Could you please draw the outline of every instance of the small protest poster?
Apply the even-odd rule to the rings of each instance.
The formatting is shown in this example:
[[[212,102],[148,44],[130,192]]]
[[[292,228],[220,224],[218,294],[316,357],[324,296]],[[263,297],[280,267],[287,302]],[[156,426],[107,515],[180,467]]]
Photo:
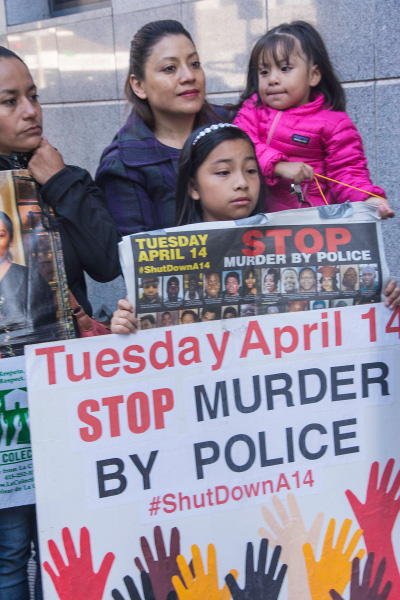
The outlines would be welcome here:
[[[34,503],[35,502],[32,454],[30,439],[28,399],[25,376],[25,363],[24,356],[0,360],[0,509]]]
[[[221,598],[263,600],[267,598],[324,600],[348,598],[350,578],[365,572],[368,587],[373,587],[378,568],[383,588],[390,581],[392,598],[400,598],[400,539],[399,502],[400,476],[399,399],[400,379],[399,360],[400,310],[391,312],[382,303],[206,322],[152,330],[129,336],[111,336],[28,346],[26,356],[43,577],[46,600],[80,598],[183,600]]]
[[[376,216],[376,210],[361,202],[347,205],[322,207],[261,215],[240,221],[212,224],[206,223],[128,236],[120,243],[120,254],[130,302],[135,306],[140,328],[145,329],[204,321],[339,307],[379,302],[388,274],[383,251],[380,221]]]
[[[37,185],[27,171],[0,171],[0,358],[18,356],[22,354],[24,345],[34,343],[75,337],[69,299],[59,234],[51,223],[54,218],[49,207],[44,205],[39,199]]]

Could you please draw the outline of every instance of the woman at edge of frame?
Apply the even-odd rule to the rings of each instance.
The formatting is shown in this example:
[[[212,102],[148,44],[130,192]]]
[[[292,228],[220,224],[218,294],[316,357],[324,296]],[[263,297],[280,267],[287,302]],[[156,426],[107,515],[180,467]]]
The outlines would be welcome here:
[[[28,169],[33,179],[37,182],[41,197],[40,202],[53,208],[55,215],[54,223],[60,234],[67,280],[70,289],[86,312],[91,313],[91,307],[86,295],[84,270],[95,280],[103,282],[112,280],[120,274],[117,246],[119,234],[107,210],[102,192],[98,189],[87,171],[75,166],[66,166],[61,155],[42,135],[42,113],[35,85],[27,67],[20,57],[6,48],[0,46],[0,170]],[[27,505],[0,509],[0,600],[29,600],[29,590],[27,578],[27,566],[31,553],[31,541],[34,543],[38,567],[35,584],[35,600],[42,600],[41,580],[38,553],[35,505]]]

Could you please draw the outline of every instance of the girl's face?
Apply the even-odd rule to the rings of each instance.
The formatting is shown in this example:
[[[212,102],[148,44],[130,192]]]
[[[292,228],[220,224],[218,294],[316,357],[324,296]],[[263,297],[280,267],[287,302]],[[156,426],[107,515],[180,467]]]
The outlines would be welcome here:
[[[10,240],[10,235],[6,226],[4,222],[0,219],[0,263],[6,260],[8,256],[9,250],[12,243]]]
[[[194,180],[190,183],[189,192],[193,200],[201,202],[203,218],[205,222],[242,219],[250,215],[256,207],[260,189],[260,183],[256,158],[252,146],[244,139],[235,139],[223,142],[213,149],[198,169]]]
[[[245,280],[245,283],[248,288],[251,289],[255,286],[256,282],[256,279],[253,272],[250,272],[248,276]]]
[[[13,152],[28,152],[37,148],[40,144],[42,131],[42,114],[35,85],[28,69],[22,62],[15,58],[2,58],[0,62],[0,154],[9,156]]]
[[[300,42],[296,40],[294,49],[290,56],[286,58],[283,52],[280,52],[278,47],[278,63],[276,63],[271,55],[260,54],[258,68],[258,85],[259,95],[262,101],[268,106],[277,110],[285,110],[289,108],[301,106],[309,102],[311,88],[315,87],[319,83],[321,76],[317,65],[313,66],[309,64],[305,55],[301,48]]]
[[[164,121],[166,117],[189,114],[194,115],[198,113],[202,107],[205,99],[205,76],[195,46],[184,34],[164,36],[154,47],[145,65],[145,77],[143,81],[138,80],[131,74],[131,86],[134,93],[143,100],[147,99],[153,113],[156,122]]]
[[[325,291],[333,291],[333,278],[329,277],[322,277],[321,282],[322,289]]]
[[[270,293],[276,290],[275,279],[273,274],[267,274],[264,278],[264,287],[267,292]]]

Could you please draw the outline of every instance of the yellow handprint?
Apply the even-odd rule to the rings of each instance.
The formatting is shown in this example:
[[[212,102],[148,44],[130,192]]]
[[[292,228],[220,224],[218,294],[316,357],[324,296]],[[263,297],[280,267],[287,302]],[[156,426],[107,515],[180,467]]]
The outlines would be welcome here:
[[[331,519],[329,523],[323,546],[321,557],[319,562],[317,562],[311,545],[308,543],[303,546],[303,550],[307,568],[308,578],[312,600],[331,600],[329,590],[334,589],[340,594],[343,593],[351,577],[352,559],[351,557],[362,535],[363,531],[359,528],[353,535],[345,551],[344,548],[350,529],[352,522],[350,519],[346,519],[342,525],[335,547],[333,541],[335,529],[335,519]],[[360,559],[364,556],[365,550],[361,549],[355,556]]]
[[[217,568],[216,553],[214,545],[210,544],[208,547],[207,558],[207,573],[205,572],[199,548],[196,545],[192,545],[193,567],[194,576],[184,557],[180,555],[176,558],[181,573],[182,581],[178,575],[172,578],[172,583],[180,600],[230,600],[231,594],[226,584],[220,591],[219,586]],[[236,578],[239,573],[233,569],[230,573]]]

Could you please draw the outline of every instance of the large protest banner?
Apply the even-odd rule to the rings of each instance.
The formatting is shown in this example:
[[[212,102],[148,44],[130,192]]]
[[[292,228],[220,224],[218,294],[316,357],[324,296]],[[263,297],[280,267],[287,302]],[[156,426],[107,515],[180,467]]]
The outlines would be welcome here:
[[[30,439],[28,399],[25,376],[25,361],[23,356],[0,360],[0,508],[5,508],[27,504],[31,504],[35,502],[32,454]]]
[[[109,336],[26,347],[27,369],[39,527],[46,599],[142,599],[178,600],[224,598],[261,600],[266,598],[328,600],[341,598],[350,580],[353,557],[375,553],[371,588],[380,559],[386,558],[382,583],[392,582],[391,599],[400,597],[399,561],[400,557],[399,476],[399,357],[400,311],[391,312],[381,304],[340,308],[227,320],[140,332],[135,336]]]
[[[145,329],[217,319],[312,310],[380,302],[383,285],[388,276],[384,255],[380,223],[376,209],[361,202],[347,205],[328,206],[260,215],[236,222],[198,223],[189,226],[140,233],[125,237],[120,244],[120,256],[130,301],[135,306],[141,329]]]

